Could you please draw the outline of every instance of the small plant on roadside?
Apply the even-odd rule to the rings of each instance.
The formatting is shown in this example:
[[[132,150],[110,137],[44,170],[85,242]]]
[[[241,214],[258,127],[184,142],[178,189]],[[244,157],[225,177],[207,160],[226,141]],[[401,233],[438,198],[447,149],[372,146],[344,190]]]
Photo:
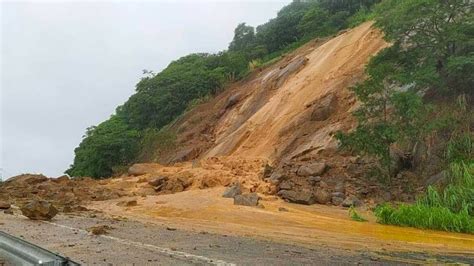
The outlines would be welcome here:
[[[352,220],[360,222],[365,222],[368,220],[366,219],[359,214],[353,206],[352,205],[349,209],[349,215]]]

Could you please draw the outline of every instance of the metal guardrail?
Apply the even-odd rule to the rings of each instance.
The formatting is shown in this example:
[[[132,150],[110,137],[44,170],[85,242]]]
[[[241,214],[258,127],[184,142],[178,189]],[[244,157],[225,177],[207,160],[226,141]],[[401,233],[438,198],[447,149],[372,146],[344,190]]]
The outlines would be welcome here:
[[[68,266],[75,266],[80,264],[38,246],[21,239],[8,234],[0,230],[0,258],[5,260],[4,265],[35,265]]]

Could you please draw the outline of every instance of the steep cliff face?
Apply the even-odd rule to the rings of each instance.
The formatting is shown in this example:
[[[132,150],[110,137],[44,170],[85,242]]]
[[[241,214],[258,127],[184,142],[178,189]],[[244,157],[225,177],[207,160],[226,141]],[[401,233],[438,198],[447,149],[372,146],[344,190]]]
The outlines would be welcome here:
[[[289,54],[274,64],[256,71],[248,78],[233,85],[215,98],[196,107],[173,124],[170,129],[177,132],[177,149],[171,151],[160,159],[160,163],[172,163],[188,161],[206,161],[210,158],[219,157],[267,161],[272,167],[274,175],[272,181],[277,187],[269,191],[287,190],[299,194],[309,194],[312,202],[317,192],[323,190],[328,194],[333,193],[336,187],[347,187],[347,194],[367,193],[369,184],[364,184],[356,178],[360,173],[360,162],[349,155],[339,153],[334,135],[339,130],[348,130],[356,124],[351,113],[358,104],[349,88],[364,78],[364,67],[373,55],[389,45],[383,39],[382,33],[368,22],[342,33],[332,39],[322,40],[315,40]],[[301,167],[319,167],[321,171],[300,170]],[[318,184],[309,177],[316,177]],[[357,184],[348,184],[351,180]]]
[[[337,130],[350,128],[354,122],[350,113],[356,104],[355,100],[348,88],[363,78],[364,66],[372,56],[388,45],[383,39],[381,33],[369,22],[339,35],[329,40],[316,40],[288,55],[277,63],[260,71],[249,78],[237,84],[211,101],[196,108],[177,122],[174,127],[179,133],[179,143],[182,150],[193,148],[200,150],[187,157],[174,159],[189,159],[219,156],[260,157],[274,162],[284,159],[292,159],[311,154],[316,155],[325,150],[334,148],[336,144],[332,134]]]

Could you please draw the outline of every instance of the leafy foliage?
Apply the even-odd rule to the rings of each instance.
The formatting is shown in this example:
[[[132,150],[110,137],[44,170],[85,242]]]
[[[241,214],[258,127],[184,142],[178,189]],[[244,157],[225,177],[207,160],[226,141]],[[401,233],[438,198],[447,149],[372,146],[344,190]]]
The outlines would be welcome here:
[[[419,140],[435,126],[429,118],[433,109],[423,98],[426,93],[437,94],[442,93],[454,96],[466,93],[472,93],[472,77],[468,72],[472,70],[474,57],[472,36],[474,32],[473,16],[470,10],[468,1],[458,0],[441,1],[437,0],[384,0],[375,7],[376,24],[384,31],[386,37],[393,45],[380,53],[372,59],[367,68],[368,79],[354,88],[354,92],[362,104],[355,114],[358,119],[359,124],[355,131],[346,134],[341,132],[337,135],[343,147],[359,153],[377,158],[386,171],[390,173],[390,147],[395,144],[409,146]]]
[[[74,164],[65,172],[71,176],[89,176],[97,178],[108,177],[113,174],[112,169],[116,166],[125,164],[135,157],[138,151],[138,147],[140,135],[138,131],[130,128],[120,116],[114,115],[110,119],[103,122],[97,126],[88,128],[85,136],[79,147],[75,149],[75,155]]]
[[[310,38],[328,36],[347,26],[347,19],[361,8],[368,9],[375,1],[361,0],[339,1],[335,4],[330,1],[300,1],[296,0],[278,12],[277,17],[256,28],[241,22],[234,31],[234,37],[227,50],[214,54],[190,54],[170,63],[164,70],[157,74],[150,71],[144,71],[145,76],[136,84],[136,93],[129,98],[127,102],[117,108],[115,116],[96,127],[91,128],[75,152],[76,156],[73,164],[67,173],[74,176],[84,176],[101,177],[111,175],[117,166],[125,166],[135,161],[144,159],[146,154],[160,155],[150,150],[163,148],[160,142],[171,139],[161,129],[171,122],[199,101],[217,94],[229,83],[243,78],[251,71],[270,62],[283,53],[301,45]]]
[[[349,215],[352,220],[360,222],[365,222],[368,220],[366,219],[359,214],[353,206],[352,205],[349,209]]]

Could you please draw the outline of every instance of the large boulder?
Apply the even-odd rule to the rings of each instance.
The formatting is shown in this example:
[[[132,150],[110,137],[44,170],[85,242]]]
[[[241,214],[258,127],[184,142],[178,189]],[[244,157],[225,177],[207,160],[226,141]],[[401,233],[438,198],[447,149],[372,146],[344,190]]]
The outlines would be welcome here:
[[[157,188],[164,185],[169,179],[168,177],[164,176],[159,176],[151,179],[148,183],[148,184],[156,189]]]
[[[330,202],[331,200],[331,195],[325,190],[320,189],[316,191],[315,196],[316,202],[320,204],[326,204]]]
[[[234,205],[253,206],[258,206],[258,201],[259,203],[260,198],[257,193],[249,193],[245,194],[237,195],[234,197]]]
[[[322,162],[323,163],[316,162],[318,163],[307,164],[309,165],[301,165],[297,171],[297,175],[306,177],[307,176],[318,176],[322,175],[325,171],[327,167],[326,163]]]
[[[331,114],[334,110],[336,105],[336,100],[335,96],[331,94],[326,96],[319,101],[313,108],[311,116],[311,121],[323,121],[328,119]]]
[[[238,102],[240,99],[240,94],[235,94],[231,96],[227,99],[227,101],[225,107],[225,109],[227,109],[233,106],[238,103]]]
[[[40,200],[34,200],[29,202],[22,206],[20,210],[21,210],[22,214],[30,219],[35,220],[51,220],[58,212],[58,210],[50,203],[46,201]]]
[[[429,179],[425,181],[425,186],[436,185],[441,184],[446,182],[448,175],[446,171],[444,170],[439,173],[430,177]]]
[[[9,209],[11,206],[9,202],[4,201],[0,200],[0,209]]]
[[[346,198],[345,198],[343,202],[342,201],[342,206],[345,207],[356,207],[361,205],[361,201],[356,197],[355,196],[351,196]]]
[[[287,176],[284,174],[278,171],[273,171],[268,180],[271,184],[278,184],[284,180],[287,179]]]
[[[317,201],[316,200],[312,192],[308,190],[302,190],[298,191],[292,190],[280,190],[277,195],[284,199],[289,201],[289,202],[302,204],[309,205],[313,204]]]
[[[138,176],[142,175],[149,174],[153,173],[154,171],[153,167],[149,164],[143,164],[139,163],[141,164],[135,164],[131,166],[128,170],[128,174],[132,176]]]
[[[227,188],[223,194],[222,197],[227,198],[233,198],[238,195],[241,195],[242,193],[241,189],[241,185],[238,183],[235,184]]]

